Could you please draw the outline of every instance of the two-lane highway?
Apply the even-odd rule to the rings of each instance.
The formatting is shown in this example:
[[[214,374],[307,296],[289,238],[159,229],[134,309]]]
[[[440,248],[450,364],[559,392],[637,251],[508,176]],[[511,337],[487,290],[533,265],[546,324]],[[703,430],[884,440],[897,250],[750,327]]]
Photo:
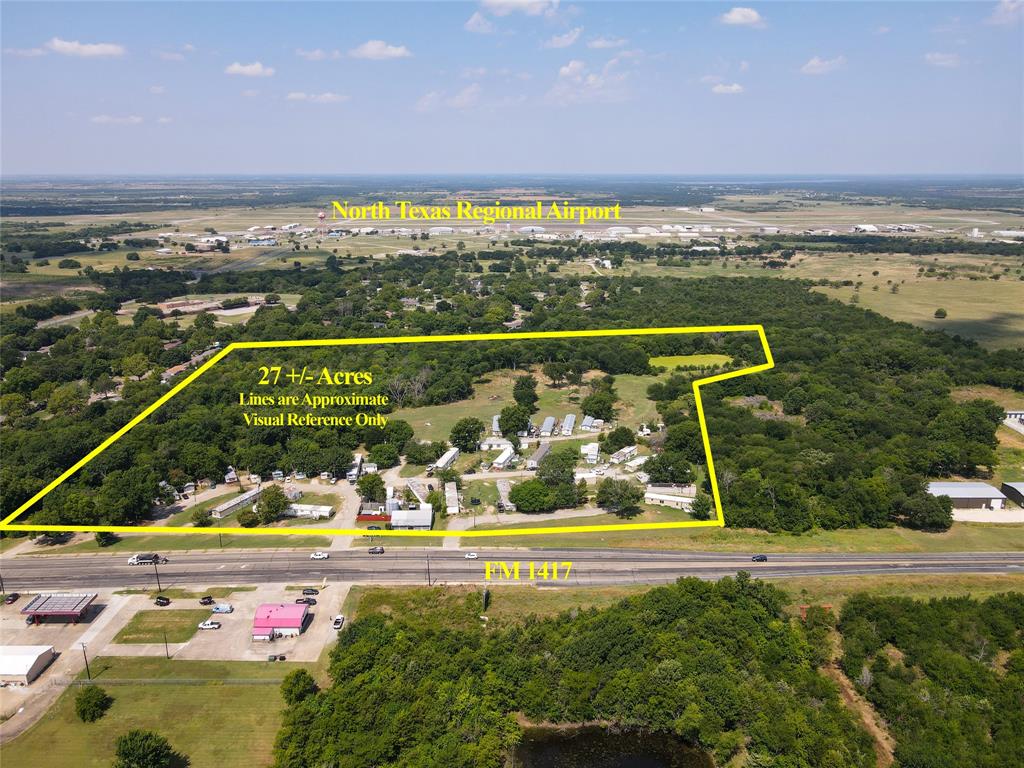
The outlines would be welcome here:
[[[743,570],[766,577],[889,574],[995,573],[1024,575],[1024,552],[905,554],[809,553],[769,554],[767,563],[752,562],[750,554],[733,553],[570,549],[479,549],[476,558],[468,559],[465,550],[388,547],[383,555],[370,555],[365,548],[331,552],[329,560],[310,560],[308,550],[238,550],[167,553],[168,562],[159,566],[129,566],[127,554],[25,555],[0,560],[0,569],[7,591],[83,590],[108,587],[156,588],[158,576],[161,586],[319,582],[323,580],[383,584],[502,583],[518,581],[541,584],[598,585],[669,582],[685,575],[714,580]],[[530,563],[535,563],[535,575],[543,563],[558,563],[558,581],[549,578],[530,578]],[[565,563],[572,563],[567,580],[563,578]],[[513,564],[519,562],[518,578]]]

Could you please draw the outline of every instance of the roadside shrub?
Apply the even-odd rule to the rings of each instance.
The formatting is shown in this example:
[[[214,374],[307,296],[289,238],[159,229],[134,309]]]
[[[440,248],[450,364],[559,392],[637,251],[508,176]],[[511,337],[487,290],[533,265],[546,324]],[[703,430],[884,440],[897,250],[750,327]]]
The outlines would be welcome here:
[[[75,707],[76,713],[80,720],[87,723],[94,722],[102,717],[113,702],[112,698],[101,687],[94,685],[87,685],[80,689],[75,698]]]

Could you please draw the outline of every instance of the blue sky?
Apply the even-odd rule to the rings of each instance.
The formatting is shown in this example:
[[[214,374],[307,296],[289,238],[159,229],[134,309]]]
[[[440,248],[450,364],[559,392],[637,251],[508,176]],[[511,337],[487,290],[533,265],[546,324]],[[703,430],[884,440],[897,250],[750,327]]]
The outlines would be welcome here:
[[[1023,2],[810,2],[672,3],[487,0],[478,3],[24,2],[2,3],[2,163],[4,174],[313,173],[673,173],[681,174],[1024,173]]]

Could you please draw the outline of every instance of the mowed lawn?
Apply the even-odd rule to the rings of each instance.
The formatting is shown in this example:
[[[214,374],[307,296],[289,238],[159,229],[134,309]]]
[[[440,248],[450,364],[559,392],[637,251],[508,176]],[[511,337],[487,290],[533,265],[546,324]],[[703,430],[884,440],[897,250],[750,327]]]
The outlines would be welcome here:
[[[228,534],[218,535],[215,528],[207,528],[208,533],[184,534],[171,533],[155,534],[125,534],[120,540],[106,547],[100,547],[93,539],[65,546],[46,547],[43,551],[29,553],[34,555],[63,554],[82,552],[122,552],[126,554],[137,552],[160,552],[190,550],[274,548],[324,548],[330,545],[331,539],[326,536],[296,534],[292,535],[278,533]]]
[[[592,533],[562,533],[515,536],[483,537],[463,540],[463,547],[469,542],[479,547],[605,547],[675,550],[738,552],[945,552],[968,551],[1024,551],[1024,524],[955,523],[948,532],[926,533],[903,528],[838,530],[834,531],[817,530],[801,535],[716,527],[637,531],[612,531]],[[502,527],[511,531],[518,527],[548,527],[566,525],[618,524],[649,521],[641,517],[625,520],[609,514],[561,521],[548,521]],[[660,520],[672,521],[665,513]],[[475,530],[487,530],[483,525]]]
[[[185,755],[193,768],[262,768],[271,765],[274,739],[280,727],[284,705],[276,682],[250,685],[227,685],[217,682],[194,684],[143,684],[111,685],[104,689],[115,699],[107,713],[96,723],[83,723],[76,717],[74,706],[75,687],[69,688],[37,724],[2,748],[4,768],[108,768],[113,763],[116,738],[129,730],[137,728],[155,731],[165,736],[176,750]]]
[[[143,610],[136,613],[114,638],[114,643],[162,643],[166,637],[167,643],[179,643],[188,641],[197,631],[198,623],[211,617],[211,612],[207,609],[168,609]]]

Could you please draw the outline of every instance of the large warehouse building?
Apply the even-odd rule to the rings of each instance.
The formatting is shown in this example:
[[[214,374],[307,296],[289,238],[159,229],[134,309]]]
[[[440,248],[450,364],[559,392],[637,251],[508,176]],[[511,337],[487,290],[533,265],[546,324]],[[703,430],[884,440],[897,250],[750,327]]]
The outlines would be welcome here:
[[[978,482],[933,482],[928,484],[927,491],[934,496],[946,496],[950,498],[954,509],[979,509],[998,510],[1002,509],[1006,498],[1002,492],[989,484]]]
[[[6,684],[27,685],[37,678],[53,661],[57,657],[52,645],[2,645],[0,649],[0,683]]]

